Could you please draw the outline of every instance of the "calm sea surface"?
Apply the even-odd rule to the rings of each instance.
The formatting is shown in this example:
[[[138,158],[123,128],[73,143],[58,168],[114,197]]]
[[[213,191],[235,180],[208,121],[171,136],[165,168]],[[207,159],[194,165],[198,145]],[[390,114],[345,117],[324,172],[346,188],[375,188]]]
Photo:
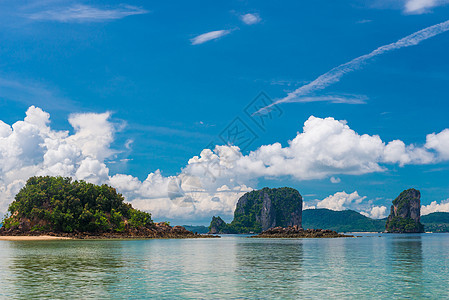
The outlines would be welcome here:
[[[0,298],[118,298],[212,299],[234,298],[247,299],[350,298],[356,299],[367,298],[385,299],[398,298],[431,298],[438,299],[449,298],[449,234],[393,235],[366,234],[359,238],[327,239],[252,239],[241,236],[225,236],[220,239],[164,240],[70,241],[42,241],[24,242],[0,241]]]

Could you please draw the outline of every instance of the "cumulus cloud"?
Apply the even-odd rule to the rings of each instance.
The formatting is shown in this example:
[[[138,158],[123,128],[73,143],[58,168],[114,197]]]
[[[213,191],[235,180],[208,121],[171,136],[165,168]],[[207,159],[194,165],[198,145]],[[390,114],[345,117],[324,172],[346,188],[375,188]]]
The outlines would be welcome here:
[[[421,208],[421,215],[425,215],[436,212],[449,212],[449,199],[445,200],[440,203],[437,203],[437,201],[434,201],[430,204],[426,206],[427,205],[422,205]]]
[[[339,121],[332,118],[319,118],[311,116],[304,124],[303,131],[297,134],[295,138],[288,142],[288,146],[284,147],[279,143],[261,146],[247,155],[243,155],[237,146],[217,146],[214,151],[207,149],[203,150],[200,155],[190,159],[186,170],[198,176],[202,172],[208,171],[216,178],[229,180],[229,178],[240,179],[246,182],[251,178],[289,176],[301,180],[319,179],[342,174],[356,175],[386,171],[386,164],[398,164],[402,166],[408,164],[426,164],[436,162],[438,158],[437,154],[423,147],[412,145],[407,146],[401,141],[394,141],[387,144],[377,135],[358,134],[347,125],[345,121]]]
[[[332,210],[340,211],[348,209],[351,207],[362,203],[362,201],[366,199],[366,196],[361,197],[356,190],[354,193],[348,194],[344,192],[338,192],[333,195],[329,196],[317,203],[316,208],[326,208]]]
[[[366,211],[361,211],[360,213],[370,218],[377,219],[381,219],[387,217],[387,207],[383,206],[373,206],[372,208]]]
[[[107,180],[109,170],[102,161],[112,154],[111,145],[115,128],[109,120],[109,114],[96,114],[74,115],[70,116],[69,121],[74,127],[75,133],[70,136],[68,131],[55,131],[50,128],[50,115],[38,107],[30,106],[23,121],[19,121],[10,126],[1,121],[0,126],[0,210],[4,212],[8,203],[12,201],[13,196],[29,177],[36,175],[54,175],[69,176],[79,179],[84,179],[91,182],[97,183]]]
[[[446,129],[441,132],[437,134],[433,133],[428,135],[427,134],[425,147],[428,149],[432,149],[438,151],[439,155],[442,160],[448,160],[449,158],[449,129]]]
[[[80,23],[85,22],[101,22],[118,19],[133,15],[145,14],[149,11],[139,7],[128,5],[124,5],[114,8],[100,8],[82,4],[76,4],[69,7],[52,8],[50,9],[33,13],[27,15],[28,18],[33,20],[44,21],[71,22],[76,22]]]
[[[241,19],[245,24],[250,25],[256,24],[260,22],[261,20],[260,16],[258,14],[248,13],[241,16]]]
[[[337,192],[334,194],[327,197],[322,200],[314,200],[315,204],[305,202],[303,205],[305,209],[310,209],[323,208],[332,210],[337,211],[341,211],[350,209],[352,210],[359,211],[363,215],[372,218],[378,219],[386,217],[386,213],[387,209],[385,206],[373,206],[372,201],[366,201],[367,196],[360,196],[357,190],[349,194],[344,191],[340,192]]]
[[[37,107],[32,106],[27,110],[25,119],[10,125],[0,121],[0,211],[4,212],[15,195],[29,177],[36,175],[68,176],[97,184],[104,183],[114,185],[135,207],[150,211],[155,217],[180,218],[193,220],[202,217],[208,218],[213,214],[231,216],[239,197],[256,186],[259,178],[279,178],[286,176],[299,180],[305,180],[329,178],[333,182],[337,183],[341,174],[356,175],[385,171],[390,164],[401,165],[431,163],[449,159],[445,147],[449,140],[446,130],[428,135],[425,146],[407,145],[398,140],[386,143],[377,135],[357,134],[346,122],[328,118],[311,117],[305,122],[302,130],[284,147],[279,143],[264,145],[244,156],[237,146],[227,145],[217,145],[213,150],[205,149],[197,156],[192,157],[176,176],[165,176],[158,170],[151,172],[144,181],[128,174],[110,174],[106,161],[117,152],[112,149],[114,134],[120,129],[111,119],[110,113],[95,114],[91,113],[70,115],[69,120],[74,132],[53,130],[50,126],[50,115]],[[374,207],[356,192],[350,194],[340,192],[316,202],[316,207],[340,210],[349,208],[361,210],[373,217],[379,217],[386,211],[381,207]]]
[[[202,44],[209,41],[214,40],[229,34],[232,31],[228,30],[216,30],[218,31],[213,31],[202,34],[195,37],[190,40],[192,45],[197,45]]]

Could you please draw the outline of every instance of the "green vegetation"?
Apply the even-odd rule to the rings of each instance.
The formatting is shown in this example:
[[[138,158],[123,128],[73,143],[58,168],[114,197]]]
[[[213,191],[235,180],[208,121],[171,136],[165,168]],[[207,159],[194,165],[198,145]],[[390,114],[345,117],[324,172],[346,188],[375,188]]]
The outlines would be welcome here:
[[[276,225],[285,227],[290,219],[293,212],[297,212],[301,213],[302,207],[302,198],[298,191],[292,188],[286,187],[281,188],[265,188],[247,193],[243,196],[245,200],[240,199],[234,214],[234,219],[228,226],[229,233],[259,233],[262,231],[262,227],[260,218],[263,206],[265,196],[268,196],[271,200],[272,209],[275,213],[275,221]]]
[[[412,189],[405,190],[402,192],[400,194],[393,202],[393,206],[397,207],[397,211],[399,212],[403,211],[406,207],[410,205],[410,201],[413,201],[416,196],[421,194],[418,190],[412,188]]]
[[[414,188],[405,190],[394,200],[390,215],[387,220],[386,225],[386,232],[397,233],[415,233],[424,232],[424,226],[420,222],[420,192]]]
[[[213,216],[209,227],[209,232],[214,233],[221,233],[225,234],[232,233],[236,233],[230,227],[230,225],[225,222],[221,217],[217,216],[218,217]]]
[[[394,216],[396,217],[392,217],[390,221],[386,223],[386,229],[388,232],[395,233],[399,233],[403,232],[407,233],[416,232],[424,232],[424,226],[420,223],[410,218],[403,218],[399,216]]]
[[[209,232],[209,228],[205,226],[197,225],[182,225],[185,229],[194,233],[205,234]]]
[[[447,212],[435,212],[421,217],[421,221],[425,227],[425,231],[432,232],[449,232],[449,213]]]
[[[124,197],[111,187],[106,185],[99,186],[83,181],[74,181],[70,178],[45,176],[47,177],[31,177],[15,197],[15,201],[11,203],[8,209],[10,216],[4,219],[4,228],[35,231],[72,232],[122,232],[127,228],[133,229],[144,228],[152,228],[154,224],[150,214],[132,208],[130,204],[124,203]]]
[[[303,219],[302,222],[303,228],[312,229],[326,229],[341,232],[383,232],[385,228],[385,220],[380,220],[368,218],[355,211],[350,210],[338,211],[334,211],[327,209],[307,209],[309,210],[304,210],[302,215]]]

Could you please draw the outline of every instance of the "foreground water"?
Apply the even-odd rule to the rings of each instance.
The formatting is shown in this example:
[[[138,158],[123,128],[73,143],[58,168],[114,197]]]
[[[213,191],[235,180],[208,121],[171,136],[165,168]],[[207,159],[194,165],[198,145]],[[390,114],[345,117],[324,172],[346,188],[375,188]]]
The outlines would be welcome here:
[[[359,238],[323,239],[252,239],[241,236],[225,236],[220,239],[166,240],[66,241],[42,241],[24,242],[0,241],[0,298],[164,298],[168,299],[181,298],[209,299],[228,298],[319,298],[431,298],[440,299],[449,297],[449,234],[393,235],[366,234]]]

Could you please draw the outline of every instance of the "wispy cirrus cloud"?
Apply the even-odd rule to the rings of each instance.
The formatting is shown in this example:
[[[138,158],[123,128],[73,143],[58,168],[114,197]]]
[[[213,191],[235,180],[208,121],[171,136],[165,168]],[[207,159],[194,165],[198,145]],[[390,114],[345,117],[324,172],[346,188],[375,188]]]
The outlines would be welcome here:
[[[320,102],[326,102],[342,104],[366,104],[366,100],[369,98],[363,95],[324,95],[322,96],[311,96],[298,98],[291,102],[303,103]]]
[[[449,20],[426,28],[409,35],[393,43],[381,46],[369,53],[358,57],[350,61],[340,65],[321,75],[311,82],[300,87],[283,98],[278,100],[254,113],[255,114],[259,114],[268,113],[272,106],[283,103],[300,102],[300,98],[318,90],[322,90],[333,84],[339,82],[342,77],[347,74],[360,69],[370,60],[373,58],[386,53],[406,47],[415,46],[428,39],[443,33],[449,31]]]
[[[5,101],[10,102],[10,101],[22,103],[28,106],[34,104],[39,105],[46,108],[50,106],[53,110],[72,111],[79,109],[80,104],[66,97],[56,88],[41,82],[25,79],[9,78],[0,74],[0,98]]]
[[[39,21],[54,21],[66,23],[102,22],[112,20],[121,19],[128,16],[145,14],[149,12],[143,8],[129,5],[124,5],[114,8],[102,8],[81,4],[76,4],[68,7],[63,7],[53,8],[28,14],[25,16],[29,19]]]
[[[213,31],[202,34],[195,37],[190,40],[192,45],[197,45],[202,44],[206,42],[220,38],[231,33],[231,30],[216,30],[218,31]]]

